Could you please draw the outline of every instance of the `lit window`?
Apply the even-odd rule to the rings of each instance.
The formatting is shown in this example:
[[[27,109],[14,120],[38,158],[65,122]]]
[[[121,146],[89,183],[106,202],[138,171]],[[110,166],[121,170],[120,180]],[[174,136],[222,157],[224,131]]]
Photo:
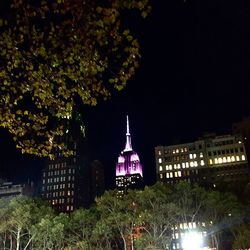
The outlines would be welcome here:
[[[166,173],[166,178],[169,178],[169,173]]]
[[[200,158],[203,158],[203,154],[204,153],[200,152]]]
[[[196,154],[193,154],[193,159],[196,159]]]
[[[204,160],[201,160],[201,166],[204,166],[205,165]],[[211,163],[210,162],[210,164],[211,164]]]
[[[160,167],[159,165],[159,171],[162,171],[163,170],[161,165]]]
[[[161,155],[161,151],[159,149],[158,154],[159,155]]]
[[[232,156],[231,159],[232,162],[236,161],[235,160],[235,156]]]
[[[184,152],[183,148],[179,149],[182,151],[180,152]]]
[[[215,164],[218,164],[218,161],[216,157],[214,160]]]
[[[226,157],[223,157],[223,163],[226,163],[227,161]]]
[[[158,162],[159,160],[159,163],[162,163],[162,158],[159,158]]]
[[[240,160],[239,156],[236,156],[236,161],[240,161]]]
[[[163,177],[163,174],[160,174],[160,179],[164,178]]]
[[[181,168],[180,164],[177,164],[179,170]]]
[[[174,165],[174,169],[177,169],[177,165],[175,163]]]
[[[190,167],[193,167],[194,165],[195,164],[191,161],[190,163]]]
[[[182,163],[182,168],[185,168],[185,163]]]
[[[179,149],[176,149],[176,153],[179,153]]]
[[[190,163],[186,162],[186,168],[189,168],[189,164]]]
[[[172,165],[169,165],[169,170],[172,170]]]
[[[173,154],[175,154],[175,150],[173,150]]]
[[[245,159],[245,155],[242,155],[241,157],[244,162],[246,158]]]
[[[172,179],[173,175],[173,172],[170,172],[170,176]]]
[[[227,158],[227,162],[231,162],[231,159],[229,155]]]
[[[181,171],[178,171],[178,176],[181,177],[182,173],[181,175]]]
[[[194,166],[197,167],[198,165],[197,161],[194,161]]]
[[[174,176],[177,177],[178,177],[178,173],[176,172],[174,172]]]
[[[189,154],[189,158],[192,159],[193,159],[193,155],[191,154]]]
[[[169,170],[169,166],[167,164],[166,166],[166,170]]]
[[[222,158],[220,156],[218,159],[218,163],[222,164],[220,163],[222,163]]]

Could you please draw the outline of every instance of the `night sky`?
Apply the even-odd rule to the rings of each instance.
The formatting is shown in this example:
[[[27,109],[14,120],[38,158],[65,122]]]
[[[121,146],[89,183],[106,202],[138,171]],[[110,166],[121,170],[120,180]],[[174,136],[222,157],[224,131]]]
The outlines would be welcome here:
[[[142,54],[140,66],[136,74],[123,92],[115,93],[109,102],[100,102],[96,108],[82,107],[83,118],[86,124],[87,141],[92,160],[97,159],[101,161],[105,168],[107,187],[113,187],[115,177],[115,165],[118,155],[125,145],[126,121],[126,115],[129,114],[133,148],[138,153],[144,168],[144,175],[146,184],[154,184],[155,176],[154,147],[158,145],[169,145],[177,143],[183,143],[195,140],[205,132],[230,133],[231,124],[250,114],[250,1],[202,0],[193,1],[167,0],[152,0],[152,14],[145,20],[130,15],[123,17],[140,40]],[[1,151],[0,168],[2,175],[13,181],[39,180],[43,160],[28,155],[23,156],[15,150],[10,137],[1,131],[0,146]]]

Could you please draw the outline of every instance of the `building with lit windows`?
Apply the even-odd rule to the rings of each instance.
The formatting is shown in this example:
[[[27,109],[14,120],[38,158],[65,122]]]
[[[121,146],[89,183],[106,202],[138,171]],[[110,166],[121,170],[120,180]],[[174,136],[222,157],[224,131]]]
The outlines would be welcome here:
[[[59,212],[72,212],[76,208],[82,206],[87,207],[90,205],[91,197],[90,191],[91,187],[90,180],[90,171],[83,156],[84,148],[84,126],[80,122],[78,115],[71,120],[68,119],[65,121],[67,124],[65,133],[63,137],[59,138],[60,141],[64,142],[67,147],[73,150],[73,155],[69,157],[63,157],[60,153],[56,153],[56,158],[53,160],[48,160],[42,174],[42,198],[47,201]]]
[[[234,134],[241,134],[244,140],[245,147],[246,151],[246,154],[249,162],[250,158],[250,117],[245,117],[242,121],[234,123],[232,126],[232,130]]]
[[[132,149],[131,137],[129,129],[129,120],[127,115],[127,126],[126,141],[125,148],[121,153],[118,158],[118,161],[116,165],[116,189],[117,187],[119,193],[122,194],[126,193],[127,189],[139,189],[143,188],[143,171],[138,154]]]
[[[216,136],[215,134],[211,134],[205,136],[199,140],[189,143],[167,146],[157,146],[155,149],[157,180],[172,184],[176,183],[183,180],[193,183],[195,182],[200,183],[214,183],[215,180],[219,180],[229,182],[236,182],[245,179],[249,176],[248,164],[245,147],[243,141],[242,135],[230,135]]]

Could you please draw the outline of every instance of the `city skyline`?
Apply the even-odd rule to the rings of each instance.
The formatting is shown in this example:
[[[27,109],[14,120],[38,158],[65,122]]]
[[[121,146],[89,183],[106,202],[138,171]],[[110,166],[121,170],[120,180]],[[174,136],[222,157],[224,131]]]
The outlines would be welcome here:
[[[127,21],[133,31],[138,37],[141,47],[142,58],[140,67],[133,78],[122,92],[113,93],[111,99],[105,102],[101,101],[96,107],[82,107],[81,111],[86,125],[86,135],[89,147],[91,158],[100,160],[105,168],[105,174],[111,178],[108,182],[108,187],[114,187],[116,158],[123,146],[123,139],[120,134],[125,124],[121,122],[127,113],[133,123],[132,129],[133,137],[133,144],[140,156],[144,169],[144,177],[147,184],[152,184],[155,179],[154,147],[161,144],[166,145],[189,142],[197,138],[207,131],[213,131],[219,133],[226,133],[231,130],[231,124],[239,121],[245,116],[250,116],[248,98],[250,91],[250,77],[249,73],[250,59],[249,41],[245,38],[250,31],[248,27],[250,4],[212,1],[207,2],[159,1],[152,2],[152,12],[147,19],[140,21],[133,16],[128,16]],[[1,130],[1,136],[0,147],[3,154],[1,161],[1,171],[6,176],[15,180],[38,180],[43,166],[42,160],[30,155],[23,155],[15,149],[11,137]]]

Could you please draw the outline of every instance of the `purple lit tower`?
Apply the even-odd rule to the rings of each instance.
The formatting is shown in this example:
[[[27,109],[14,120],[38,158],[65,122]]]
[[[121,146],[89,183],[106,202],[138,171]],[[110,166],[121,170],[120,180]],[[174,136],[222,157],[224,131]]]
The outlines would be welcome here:
[[[133,151],[131,141],[131,137],[129,129],[129,119],[127,115],[127,126],[126,141],[125,148],[121,153],[118,158],[118,162],[116,165],[116,187],[121,194],[125,193],[128,188],[133,189],[137,189],[143,188],[143,176],[142,165],[141,165],[139,157],[137,153]]]

